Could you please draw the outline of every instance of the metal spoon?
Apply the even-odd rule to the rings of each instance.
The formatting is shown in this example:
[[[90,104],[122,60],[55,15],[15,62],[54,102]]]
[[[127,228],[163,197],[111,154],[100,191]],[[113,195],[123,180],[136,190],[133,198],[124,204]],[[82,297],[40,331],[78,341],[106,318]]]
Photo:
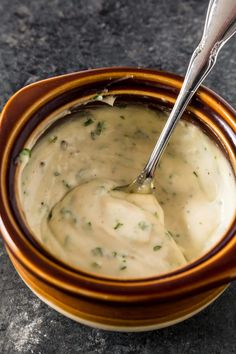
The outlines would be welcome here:
[[[115,190],[131,193],[151,193],[155,188],[153,179],[156,168],[176,125],[190,100],[202,82],[210,72],[216,62],[217,56],[220,50],[236,31],[236,0],[210,0],[208,7],[202,38],[199,44],[193,53],[191,58],[189,64],[183,84],[171,113],[145,167],[137,178],[130,184],[123,186],[116,187]]]

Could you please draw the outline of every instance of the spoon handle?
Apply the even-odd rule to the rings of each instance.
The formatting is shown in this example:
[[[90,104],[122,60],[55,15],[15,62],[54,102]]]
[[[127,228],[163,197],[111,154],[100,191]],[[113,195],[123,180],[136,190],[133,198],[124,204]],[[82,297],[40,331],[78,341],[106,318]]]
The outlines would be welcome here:
[[[201,41],[193,53],[191,58],[183,84],[173,108],[161,134],[147,163],[142,172],[136,181],[141,184],[147,179],[152,180],[153,178],[156,167],[169,140],[172,132],[183,113],[190,100],[202,82],[214,66],[219,52],[222,47],[236,31],[236,0],[210,0],[207,12],[204,29]]]

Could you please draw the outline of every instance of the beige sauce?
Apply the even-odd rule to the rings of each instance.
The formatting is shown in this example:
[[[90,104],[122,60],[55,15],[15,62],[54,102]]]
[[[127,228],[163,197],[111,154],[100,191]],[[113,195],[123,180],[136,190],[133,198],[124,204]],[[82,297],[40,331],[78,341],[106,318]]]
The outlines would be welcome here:
[[[157,195],[127,194],[111,190],[116,186],[129,183],[142,169],[166,120],[166,114],[137,106],[129,106],[125,108],[107,107],[87,110],[68,118],[53,128],[40,139],[30,153],[26,148],[19,157],[24,163],[20,180],[20,190],[21,200],[26,219],[34,235],[53,255],[74,267],[87,271],[105,275],[126,278],[134,278],[155,275],[171,271],[192,261],[202,255],[218,242],[228,227],[235,212],[236,189],[233,175],[230,166],[220,150],[200,129],[190,123],[180,122],[175,131],[156,174]]]

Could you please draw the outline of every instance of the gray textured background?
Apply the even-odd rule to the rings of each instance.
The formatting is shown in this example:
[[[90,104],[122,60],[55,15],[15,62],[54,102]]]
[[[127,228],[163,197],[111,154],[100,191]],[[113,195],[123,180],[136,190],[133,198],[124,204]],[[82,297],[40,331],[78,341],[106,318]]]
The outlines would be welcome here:
[[[60,0],[0,0],[0,104],[1,108],[14,92],[28,83],[51,76],[88,68],[117,65],[145,66],[184,74],[189,57],[201,34],[201,30],[208,1],[192,0]],[[89,354],[95,353],[108,354],[138,353],[149,354],[225,354],[236,353],[236,284],[232,285],[215,303],[198,315],[176,326],[163,330],[137,334],[114,333],[92,329],[78,324],[58,314],[45,305],[28,290],[14,270],[0,240],[0,354],[26,353]],[[236,61],[235,57],[236,41],[234,37],[220,55],[217,66],[206,83],[236,108]]]

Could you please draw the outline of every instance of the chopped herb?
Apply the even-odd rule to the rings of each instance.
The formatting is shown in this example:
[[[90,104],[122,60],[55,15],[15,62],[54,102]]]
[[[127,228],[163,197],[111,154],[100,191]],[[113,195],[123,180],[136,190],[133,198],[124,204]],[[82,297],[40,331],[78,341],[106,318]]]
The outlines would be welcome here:
[[[116,257],[117,256],[117,252],[115,251],[113,251],[112,254],[113,257]]]
[[[88,118],[83,124],[84,126],[88,126],[94,123],[94,120],[90,118]]]
[[[171,233],[168,231],[166,231],[165,234],[167,236],[170,238],[173,237],[172,233]]]
[[[101,247],[97,247],[91,250],[91,251],[94,256],[103,256],[103,251]]]
[[[170,180],[173,176],[173,174],[170,174],[169,176]]]
[[[92,229],[92,225],[91,221],[88,221],[84,220],[84,222],[83,227],[87,230],[91,230]]]
[[[66,150],[68,146],[68,142],[64,140],[63,139],[60,143],[60,146],[62,150]]]
[[[66,235],[63,242],[63,246],[66,247],[68,244],[70,237],[69,235]]]
[[[92,262],[91,265],[93,268],[101,268],[101,265],[96,262]]]
[[[128,267],[127,266],[124,266],[120,267],[120,270],[124,270]]]
[[[180,234],[176,234],[175,237],[179,238],[180,236]]]
[[[48,219],[49,221],[52,217],[52,211],[50,211],[48,215]]]
[[[116,230],[122,226],[123,226],[123,223],[117,222],[117,223],[114,228],[114,230]]]
[[[125,120],[125,116],[121,115],[120,114],[120,118],[124,120]]]
[[[159,245],[157,245],[153,247],[153,251],[157,251],[161,249],[163,247]]]
[[[96,136],[100,136],[102,132],[105,128],[105,125],[104,127],[105,123],[103,122],[98,122],[94,131],[91,131],[91,134],[90,132],[92,140],[95,140],[96,138]]]
[[[57,171],[56,170],[53,174],[55,175],[53,176],[59,176],[61,174]]]
[[[141,230],[145,230],[149,228],[149,226],[146,222],[142,221],[138,223],[138,225]]]
[[[145,139],[149,139],[149,135],[144,132],[140,129],[137,129],[134,134],[135,138]]]
[[[196,171],[193,171],[193,173],[197,178],[198,176],[198,175]]]
[[[57,141],[58,137],[56,136],[51,136],[49,139],[50,144],[51,143],[55,143]]]
[[[63,185],[67,188],[70,189],[71,187],[69,183],[64,180],[62,180]]]
[[[98,93],[99,94],[97,94],[93,97],[93,101],[94,100],[102,101],[103,100],[103,96],[102,95]]]
[[[19,154],[16,162],[22,162],[22,158],[27,157],[29,157],[30,159],[31,155],[31,150],[27,148],[23,148]]]
[[[71,210],[67,209],[68,208],[63,207],[60,211],[61,214],[66,215],[72,215],[72,214]]]

